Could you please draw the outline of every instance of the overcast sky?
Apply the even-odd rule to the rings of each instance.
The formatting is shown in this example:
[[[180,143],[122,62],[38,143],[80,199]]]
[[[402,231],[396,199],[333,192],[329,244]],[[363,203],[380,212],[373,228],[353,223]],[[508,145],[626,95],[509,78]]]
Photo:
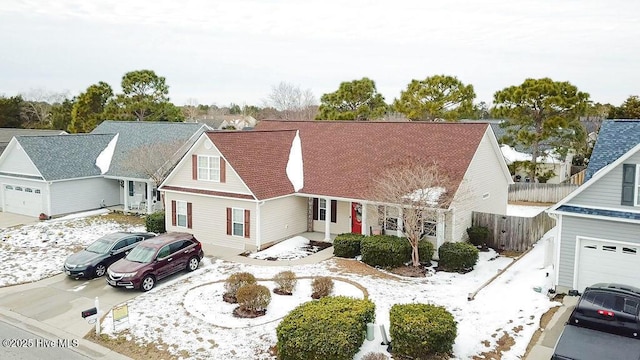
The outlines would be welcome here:
[[[260,105],[274,86],[283,81],[311,90],[319,100],[322,94],[335,91],[341,82],[368,77],[376,82],[378,90],[390,104],[412,80],[440,74],[457,76],[463,83],[474,85],[478,101],[492,102],[493,93],[508,86],[521,84],[526,78],[550,77],[557,81],[569,81],[590,95],[593,101],[619,105],[630,95],[640,95],[640,0],[467,0],[376,1],[354,0],[152,0],[0,0],[0,95],[11,96],[37,88],[76,95],[99,81],[106,81],[119,93],[121,76],[132,70],[149,69],[166,78],[172,102],[181,106],[191,98],[202,104],[226,105],[230,103]]]

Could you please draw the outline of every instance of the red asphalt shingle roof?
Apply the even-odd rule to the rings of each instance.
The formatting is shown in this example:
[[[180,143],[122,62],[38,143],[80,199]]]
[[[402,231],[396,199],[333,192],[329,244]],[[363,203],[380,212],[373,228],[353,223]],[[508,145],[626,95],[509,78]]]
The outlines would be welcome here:
[[[207,134],[259,200],[294,193],[285,171],[291,146],[296,130],[300,130],[304,167],[304,185],[300,193],[357,199],[366,199],[366,193],[374,178],[386,166],[392,166],[408,159],[424,159],[425,163],[437,162],[448,174],[454,188],[458,187],[469,165],[488,126],[484,123],[385,122],[315,121],[278,121],[266,120],[259,123],[254,131],[208,132]]]

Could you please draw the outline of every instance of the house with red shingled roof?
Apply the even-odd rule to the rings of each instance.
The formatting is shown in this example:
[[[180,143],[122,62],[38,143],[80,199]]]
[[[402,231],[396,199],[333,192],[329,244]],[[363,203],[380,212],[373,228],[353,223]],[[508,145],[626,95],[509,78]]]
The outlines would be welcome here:
[[[320,232],[327,240],[336,234],[351,232],[370,234],[378,231],[400,235],[401,212],[397,207],[377,203],[368,198],[367,194],[380,170],[408,159],[424,159],[425,163],[437,162],[448,174],[456,193],[448,206],[439,210],[425,236],[437,246],[448,241],[459,241],[465,239],[473,211],[506,214],[510,175],[491,127],[485,123],[378,122],[324,121],[277,121],[265,120],[252,131],[205,132],[185,155],[160,187],[165,199],[167,231],[189,231],[204,243],[247,250],[255,250],[305,232]],[[294,153],[302,155],[296,164]]]

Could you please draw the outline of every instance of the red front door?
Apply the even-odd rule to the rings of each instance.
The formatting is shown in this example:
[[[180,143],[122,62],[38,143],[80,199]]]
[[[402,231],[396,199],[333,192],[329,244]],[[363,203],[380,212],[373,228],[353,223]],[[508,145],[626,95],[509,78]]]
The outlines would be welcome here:
[[[359,203],[352,203],[352,213],[351,217],[352,221],[352,233],[358,233],[358,234],[362,233],[362,205]]]

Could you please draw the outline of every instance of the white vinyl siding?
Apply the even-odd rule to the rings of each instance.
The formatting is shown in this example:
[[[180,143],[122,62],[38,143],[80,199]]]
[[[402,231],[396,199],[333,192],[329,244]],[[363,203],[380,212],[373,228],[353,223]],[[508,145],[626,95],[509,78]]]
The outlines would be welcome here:
[[[250,233],[255,235],[255,202],[231,199],[219,198],[194,194],[188,194],[169,192],[165,192],[165,202],[170,205],[172,200],[188,202],[192,203],[193,208],[198,210],[192,212],[192,218],[193,228],[188,231],[204,244],[234,248],[243,250],[252,245],[255,244],[255,240],[243,238],[226,234],[227,208],[241,208],[250,210],[251,217],[250,222]],[[167,232],[174,231],[184,231],[184,228],[171,225],[171,212],[167,211],[165,222]]]
[[[197,168],[198,180],[203,180],[207,181],[220,182],[220,157],[217,156],[199,155],[197,157]]]
[[[621,197],[623,169],[623,164],[640,164],[640,153],[636,153],[627,159],[624,163],[619,165],[591,184],[580,193],[570,200],[566,205],[580,205],[588,207],[592,206],[623,211],[638,210],[629,206],[621,205]],[[636,189],[640,187],[638,173],[636,173]],[[633,198],[638,199],[639,193]]]
[[[286,197],[272,200],[267,200],[260,208],[261,221],[260,221],[262,232],[261,240],[262,244],[267,244],[282,240],[307,231],[307,222],[308,202],[308,198],[291,195]],[[316,228],[316,231],[323,231],[324,229]]]
[[[120,187],[118,181],[113,179],[97,178],[84,179],[55,182],[50,185],[51,208],[51,215],[58,215],[101,208],[100,207],[103,200],[106,206],[112,206],[120,203]]]
[[[201,181],[193,179],[192,159],[192,154],[198,155],[219,157],[221,155],[214,146],[205,147],[204,143],[210,140],[203,134],[193,147],[192,153],[189,153],[183,158],[172,172],[166,183],[167,186],[173,186],[187,188],[217,191],[242,194],[252,194],[228,163],[226,163],[225,174],[225,183],[209,181]]]
[[[0,165],[0,172],[15,174],[35,176],[41,176],[40,173],[24,150],[20,147],[18,143],[13,139],[8,147],[5,149],[6,155],[3,161]]]

